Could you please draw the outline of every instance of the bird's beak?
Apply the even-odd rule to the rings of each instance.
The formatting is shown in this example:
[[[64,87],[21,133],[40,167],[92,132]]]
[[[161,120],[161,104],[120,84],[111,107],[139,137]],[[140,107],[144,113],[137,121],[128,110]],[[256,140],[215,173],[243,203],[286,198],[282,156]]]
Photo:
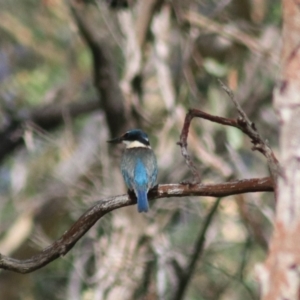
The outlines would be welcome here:
[[[114,139],[106,141],[109,143],[122,143],[123,139],[122,135],[121,137],[114,138]]]

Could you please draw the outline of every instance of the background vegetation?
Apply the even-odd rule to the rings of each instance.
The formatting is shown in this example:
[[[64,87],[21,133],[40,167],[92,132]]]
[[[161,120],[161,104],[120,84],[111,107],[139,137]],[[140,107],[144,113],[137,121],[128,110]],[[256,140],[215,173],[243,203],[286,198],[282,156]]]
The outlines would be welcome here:
[[[134,127],[143,128],[149,135],[152,146],[157,156],[159,168],[159,183],[176,183],[189,178],[190,174],[177,144],[185,115],[189,108],[198,108],[211,114],[226,117],[236,117],[236,111],[216,79],[226,82],[249,117],[276,152],[277,147],[278,125],[271,101],[279,64],[281,8],[278,0],[246,0],[130,1],[128,7],[119,9],[113,6],[118,1],[0,0],[0,241],[0,253],[18,258],[26,258],[47,246],[64,232],[96,200],[126,192],[119,168],[121,148],[111,148],[105,141]],[[179,298],[178,292],[208,214],[216,200],[208,197],[171,198],[154,201],[148,214],[138,214],[135,206],[116,210],[101,219],[66,256],[26,276],[6,271],[0,272],[0,299],[256,299],[259,294],[254,265],[265,260],[274,214],[274,195],[265,193],[232,196],[222,199],[206,234],[205,246],[189,282],[187,291]],[[261,154],[252,151],[249,139],[238,130],[195,118],[189,136],[189,150],[202,175],[203,183],[214,183],[237,179],[268,176],[267,164]]]

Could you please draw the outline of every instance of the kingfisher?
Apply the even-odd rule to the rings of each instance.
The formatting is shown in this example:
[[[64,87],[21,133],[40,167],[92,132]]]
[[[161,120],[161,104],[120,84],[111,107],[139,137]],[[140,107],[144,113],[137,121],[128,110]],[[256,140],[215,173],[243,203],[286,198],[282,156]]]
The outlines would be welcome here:
[[[131,129],[121,136],[108,141],[110,143],[124,143],[126,146],[121,159],[121,171],[126,185],[129,190],[133,190],[137,198],[137,204],[138,212],[147,212],[149,208],[147,193],[151,188],[155,186],[158,172],[156,157],[149,143],[148,135],[143,131],[139,129]]]

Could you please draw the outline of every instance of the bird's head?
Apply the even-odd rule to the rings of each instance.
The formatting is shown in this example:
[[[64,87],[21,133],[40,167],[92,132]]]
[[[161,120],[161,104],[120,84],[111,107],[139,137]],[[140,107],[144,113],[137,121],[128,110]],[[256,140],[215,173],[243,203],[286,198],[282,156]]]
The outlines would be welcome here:
[[[111,143],[122,143],[126,144],[126,148],[130,148],[141,147],[150,148],[150,145],[148,137],[146,133],[139,129],[133,129],[128,131],[123,135],[121,136],[108,141],[106,142]]]

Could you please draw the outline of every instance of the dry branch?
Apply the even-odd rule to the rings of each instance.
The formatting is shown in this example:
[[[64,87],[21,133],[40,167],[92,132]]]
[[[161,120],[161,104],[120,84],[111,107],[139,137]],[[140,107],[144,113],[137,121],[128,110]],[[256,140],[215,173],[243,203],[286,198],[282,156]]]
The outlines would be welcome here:
[[[118,208],[136,204],[136,199],[132,198],[127,195],[121,195],[104,199],[97,202],[89,209],[57,240],[52,244],[37,254],[28,259],[20,260],[2,255],[0,255],[0,268],[20,273],[29,273],[42,267],[61,256],[63,256],[70,251],[77,242],[94,224],[106,214],[111,211]],[[198,196],[224,197],[230,195],[253,192],[270,192],[274,190],[271,178],[267,177],[265,178],[257,178],[235,181],[219,184],[197,184],[193,185],[179,184],[168,184],[160,185],[149,192],[149,199],[152,200],[160,198],[173,197]]]
[[[238,112],[239,116],[237,119],[232,119],[216,116],[209,114],[197,109],[190,109],[186,115],[184,123],[180,137],[180,141],[178,143],[181,147],[181,151],[184,158],[193,175],[193,179],[190,183],[195,183],[200,182],[200,174],[190,157],[187,150],[187,139],[189,131],[189,127],[191,122],[194,117],[205,119],[220,124],[237,128],[247,135],[250,138],[253,145],[252,150],[256,150],[262,153],[266,157],[270,172],[275,184],[277,181],[278,176],[280,173],[280,166],[278,161],[275,155],[272,150],[267,143],[260,135],[256,128],[255,124],[251,122],[239,104],[235,99],[233,94],[231,90],[220,81],[221,86],[226,92],[234,104]]]

